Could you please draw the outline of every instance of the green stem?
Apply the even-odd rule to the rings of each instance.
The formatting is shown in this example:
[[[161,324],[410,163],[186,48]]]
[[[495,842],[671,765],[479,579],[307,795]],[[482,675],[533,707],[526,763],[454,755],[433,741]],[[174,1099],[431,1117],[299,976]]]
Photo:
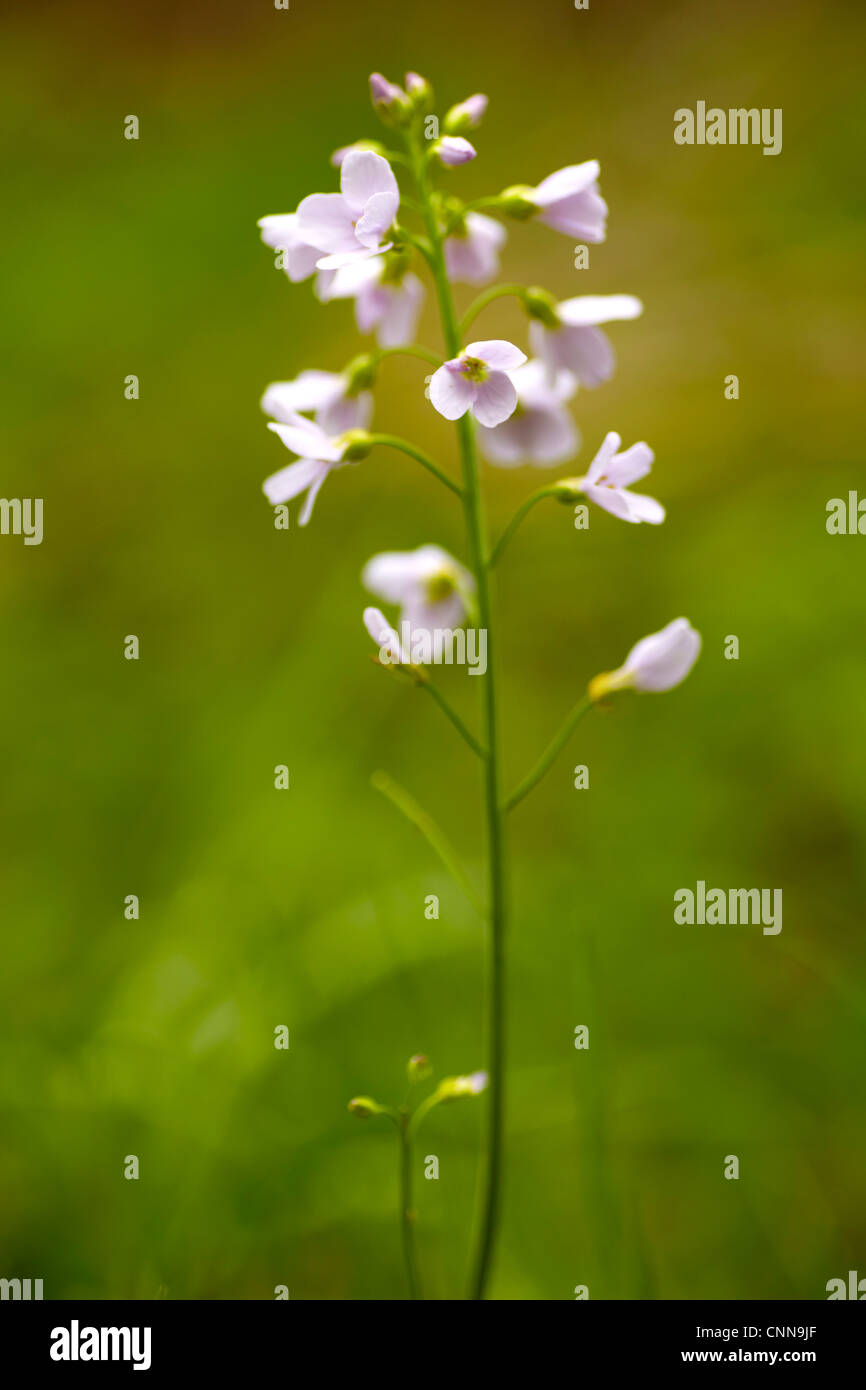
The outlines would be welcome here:
[[[486,759],[486,752],[438,688],[430,680],[418,681],[420,688],[432,697],[452,724],[475,754],[482,759]]]
[[[417,345],[406,345],[377,349],[372,355],[376,363],[388,357],[402,355],[410,356],[418,358],[437,367],[442,365],[442,358],[431,350]]]
[[[491,570],[495,566],[512,536],[530,510],[539,502],[548,497],[557,495],[558,489],[558,484],[554,484],[538,490],[523,502],[500,536],[489,557],[488,566]]]
[[[417,1257],[415,1234],[417,1216],[412,1203],[412,1153],[408,1114],[401,1110],[400,1119],[400,1198],[402,1238],[410,1300],[423,1300]]]
[[[410,442],[396,436],[378,433],[371,436],[373,443],[401,451],[418,462],[441,482],[459,497],[462,497],[462,489],[451,479],[425,454]]]
[[[482,1210],[471,1279],[471,1298],[483,1299],[487,1285],[500,1213],[504,1103],[505,1022],[505,942],[506,910],[504,817],[500,802],[500,779],[494,643],[489,578],[486,563],[487,542],[481,500],[474,426],[468,412],[457,423],[463,480],[463,503],[471,565],[476,577],[479,627],[487,631],[488,667],[482,681],[483,742],[487,750],[484,771],[484,788],[487,828],[489,927],[487,1050],[489,1093],[487,1112],[487,1146],[483,1185]],[[414,133],[409,138],[429,241],[433,249],[432,267],[446,347],[450,358],[459,355],[461,334],[445,264],[442,238],[427,185],[427,170]]]
[[[495,286],[483,292],[470,304],[459,325],[461,338],[464,336],[469,326],[483,309],[489,304],[499,298],[510,296],[523,298],[526,292],[525,287],[518,284],[508,284],[500,286]]]
[[[371,778],[371,785],[388,799],[423,835],[478,914],[484,916],[484,906],[462,867],[449,841],[436,823],[410,794],[383,771],[376,771]]]
[[[509,796],[505,803],[505,810],[510,811],[533,789],[546,773],[562,749],[576,726],[587,711],[593,707],[594,701],[586,694],[575,706],[559,731],[528,775]]]

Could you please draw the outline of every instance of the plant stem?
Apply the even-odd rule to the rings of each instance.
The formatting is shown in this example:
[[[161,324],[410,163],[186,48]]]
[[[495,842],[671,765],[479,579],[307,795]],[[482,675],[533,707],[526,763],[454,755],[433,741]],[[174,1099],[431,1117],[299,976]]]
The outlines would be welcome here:
[[[404,1110],[400,1111],[400,1198],[402,1238],[410,1300],[423,1300],[418,1266],[415,1236],[415,1230],[417,1215],[412,1204],[412,1153],[409,1129],[409,1114]]]
[[[451,706],[442,693],[430,680],[419,682],[419,687],[432,697],[452,724],[475,754],[480,758],[486,758],[486,751],[470,731],[457,713]]]
[[[410,442],[396,436],[378,433],[371,436],[374,444],[393,448],[404,453],[418,462],[441,482],[458,496],[462,497],[462,489],[451,479],[425,454]]]
[[[505,1023],[505,936],[506,915],[504,817],[500,802],[500,782],[494,639],[488,569],[486,565],[487,542],[481,499],[478,462],[473,424],[468,412],[457,423],[463,481],[462,494],[471,566],[476,577],[479,626],[487,632],[488,669],[482,678],[482,742],[486,749],[484,785],[487,832],[489,932],[487,1039],[486,1043],[489,1092],[487,1115],[487,1144],[481,1219],[471,1277],[470,1298],[483,1299],[487,1285],[500,1213],[504,1103]],[[414,132],[409,139],[428,237],[433,251],[431,264],[447,351],[451,359],[459,354],[461,335],[445,263],[442,237],[430,197],[425,163]]]
[[[505,810],[510,811],[527,795],[544,776],[567,741],[579,721],[588,710],[593,707],[594,701],[585,694],[575,706],[559,731],[528,775],[509,796],[505,803]]]
[[[526,294],[525,286],[518,284],[508,284],[499,286],[495,286],[483,292],[472,302],[461,320],[459,325],[461,337],[480,312],[489,304],[499,298],[510,296],[515,296],[521,298]]]
[[[442,364],[441,357],[430,350],[418,345],[405,345],[378,349],[372,354],[377,362],[389,357],[402,355],[416,357],[438,368]]]
[[[502,533],[492,551],[488,560],[488,568],[492,569],[496,564],[509,541],[529,511],[539,502],[547,497],[556,495],[558,490],[558,484],[554,484],[538,490],[523,502]]]

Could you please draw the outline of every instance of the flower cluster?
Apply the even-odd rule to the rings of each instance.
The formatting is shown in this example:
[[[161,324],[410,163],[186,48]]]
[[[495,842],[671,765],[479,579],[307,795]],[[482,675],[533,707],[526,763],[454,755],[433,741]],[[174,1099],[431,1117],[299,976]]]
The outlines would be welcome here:
[[[455,178],[478,157],[472,137],[486,114],[487,96],[475,93],[436,118],[432,88],[425,78],[411,71],[400,85],[375,72],[370,78],[371,105],[398,149],[373,139],[359,139],[332,154],[340,189],[311,193],[291,212],[260,219],[261,236],[292,283],[310,279],[321,303],[351,301],[358,330],[375,341],[339,371],[310,369],[267,387],[261,403],[271,429],[293,458],[264,482],[265,496],[277,508],[303,496],[297,522],[308,524],[318,495],[329,475],[363,462],[375,447],[394,448],[419,463],[462,501],[470,552],[464,565],[437,544],[375,555],[362,570],[362,585],[387,609],[365,606],[362,618],[383,666],[397,668],[430,693],[485,767],[490,901],[481,903],[431,818],[382,773],[378,785],[426,836],[469,897],[490,920],[494,952],[506,917],[501,862],[503,816],[537,784],[583,713],[619,690],[667,691],[685,678],[700,653],[700,636],[683,617],[637,643],[620,668],[595,677],[546,754],[508,799],[500,794],[494,684],[482,700],[483,731],[475,737],[418,663],[415,635],[456,630],[476,620],[486,635],[493,621],[488,576],[528,511],[542,498],[589,502],[624,523],[660,525],[666,517],[661,502],[633,488],[651,472],[655,454],[643,440],[623,449],[619,433],[608,431],[584,472],[549,483],[528,498],[491,548],[483,525],[477,448],[493,468],[556,468],[573,458],[583,444],[570,407],[580,390],[600,388],[615,372],[616,355],[605,327],[640,317],[643,303],[632,294],[583,295],[562,300],[540,286],[494,285],[507,239],[506,224],[533,222],[588,244],[605,241],[608,209],[599,188],[600,165],[592,158],[470,202],[436,183],[437,174]],[[395,435],[373,431],[374,395],[381,364],[395,352],[422,359],[427,368],[429,408],[457,426],[461,481],[439,467],[421,448]],[[498,1064],[491,1067],[490,1173],[476,1289],[484,1290],[497,1208],[502,1076]],[[468,334],[477,316],[501,295],[514,297],[528,322],[525,345]],[[419,269],[432,277],[445,345],[438,353],[413,341],[426,291]],[[442,1082],[421,1108],[486,1087],[486,1072]],[[406,1137],[411,1130],[407,1111],[393,1111],[364,1096],[349,1104],[357,1115],[390,1114]],[[481,293],[458,319],[454,285],[481,287]],[[502,1056],[495,1036],[501,1010],[491,1008],[491,1057]],[[427,1059],[410,1062],[410,1083],[419,1079]]]

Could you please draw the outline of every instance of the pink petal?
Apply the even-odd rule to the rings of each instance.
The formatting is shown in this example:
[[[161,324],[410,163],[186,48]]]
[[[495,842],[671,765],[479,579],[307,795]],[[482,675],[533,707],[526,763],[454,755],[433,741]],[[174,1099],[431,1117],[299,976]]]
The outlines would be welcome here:
[[[638,442],[612,459],[605,470],[605,475],[608,482],[616,487],[627,487],[648,474],[654,461],[654,452],[645,442]]]
[[[528,360],[526,354],[507,340],[485,340],[471,343],[464,350],[464,356],[477,358],[484,362],[493,370],[504,372],[514,370]]]
[[[356,238],[354,250],[340,252],[320,257],[316,263],[319,270],[325,272],[348,268],[375,257],[379,257],[392,246],[392,242],[369,247],[360,247]]]
[[[513,414],[517,404],[517,391],[509,376],[504,371],[493,371],[477,388],[473,410],[475,417],[482,426],[491,427],[501,424]]]
[[[302,427],[301,422],[289,424],[269,422],[268,428],[277,434],[285,445],[293,452],[306,457],[313,457],[326,462],[338,462],[342,454],[342,448],[326,436],[322,430],[311,421],[305,421]]]
[[[629,522],[636,522],[640,519],[632,514],[626,494],[608,487],[585,483],[583,489],[586,496],[597,505],[601,507],[620,519]]]
[[[613,295],[590,295],[580,296],[558,303],[556,313],[563,323],[574,326],[596,325],[611,321],[635,319],[643,312],[642,302],[634,296],[625,294]]]
[[[370,199],[376,195],[387,193],[399,202],[399,191],[396,179],[387,160],[374,152],[361,150],[348,154],[342,162],[340,179],[342,195],[350,209],[357,215],[362,212]]]
[[[399,206],[399,195],[384,192],[375,194],[367,201],[363,214],[356,223],[355,232],[358,241],[367,248],[376,248],[382,236],[392,225]]]
[[[324,468],[320,475],[312,482],[298,516],[298,524],[302,527],[306,526],[310,520],[315,502],[319,492],[330,469]]]
[[[354,230],[352,214],[343,197],[338,194],[313,194],[303,200],[298,209],[298,231],[304,241],[327,253],[334,253],[356,249],[358,245]]]
[[[568,327],[551,332],[546,335],[551,341],[549,346],[559,365],[573,373],[582,385],[592,389],[601,385],[613,375],[616,364],[616,356],[612,344],[602,329],[595,327]]]
[[[651,524],[661,524],[665,519],[665,509],[657,500],[649,496],[628,491],[624,491],[622,495],[627,499],[630,512],[630,519]]]
[[[568,166],[552,174],[542,181],[533,191],[533,201],[541,207],[546,207],[553,203],[580,193],[591,186],[599,178],[600,166],[597,160],[590,160],[577,165]]]
[[[446,419],[455,420],[463,416],[475,400],[476,387],[461,374],[458,368],[446,363],[433,374],[429,384],[429,396],[434,408]]]
[[[608,467],[620,447],[621,438],[614,430],[607,434],[591,464],[586,476],[587,483],[595,484],[599,478],[606,476]]]

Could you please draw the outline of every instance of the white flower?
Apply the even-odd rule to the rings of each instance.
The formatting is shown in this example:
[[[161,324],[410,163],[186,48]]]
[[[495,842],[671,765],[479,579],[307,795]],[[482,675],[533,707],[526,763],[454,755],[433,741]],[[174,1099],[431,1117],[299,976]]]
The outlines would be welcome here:
[[[295,380],[270,383],[262,397],[261,406],[264,411],[280,422],[292,424],[296,414],[314,412],[316,422],[326,434],[333,437],[352,429],[366,429],[372,417],[373,401],[371,393],[366,391],[353,395],[348,394],[349,381],[347,375],[317,370],[305,370]]]
[[[561,302],[556,307],[555,312],[562,326],[553,330],[534,320],[529,329],[533,350],[544,359],[550,370],[565,369],[573,373],[582,384],[588,387],[596,387],[611,377],[615,367],[615,354],[610,341],[597,325],[616,320],[634,319],[642,313],[643,306],[640,300],[630,295],[610,295],[606,296],[582,296]]]
[[[512,414],[517,404],[517,390],[509,374],[528,360],[523,352],[507,340],[490,340],[471,343],[457,357],[446,362],[432,376],[429,387],[430,399],[436,410],[447,419],[455,421],[471,409],[480,424],[489,427],[500,424]]]
[[[479,428],[479,441],[482,452],[488,461],[503,467],[512,467],[524,462],[547,467],[572,456],[580,447],[580,434],[565,404],[577,391],[577,381],[571,373],[559,370],[551,377],[542,361],[532,360],[517,368],[511,375],[518,397],[518,404],[514,413],[508,420],[494,428]]]
[[[464,231],[454,232],[446,238],[444,245],[445,260],[449,277],[452,281],[478,285],[486,283],[499,273],[499,252],[506,239],[506,230],[497,220],[479,213],[468,212],[464,220]]]
[[[375,331],[379,347],[398,347],[410,344],[413,340],[425,292],[421,281],[411,272],[404,273],[401,280],[389,280],[386,259],[381,256],[346,265],[334,272],[329,282],[316,288],[322,302],[347,298],[354,298],[356,323],[361,334]]]
[[[607,206],[600,194],[597,181],[600,170],[598,161],[590,160],[578,165],[568,166],[547,177],[537,187],[521,190],[524,197],[538,209],[538,220],[555,229],[590,243],[598,243],[604,241]]]
[[[409,664],[410,658],[404,651],[397,633],[377,607],[366,607],[363,612],[363,620],[368,633],[379,648],[379,660],[383,665],[398,664]]]
[[[418,632],[433,632],[458,627],[464,622],[475,588],[475,582],[472,574],[438,545],[425,545],[413,551],[382,553],[373,557],[363,569],[362,582],[367,589],[386,602],[400,605],[400,624],[407,624],[411,638]]]
[[[298,414],[285,422],[268,424],[268,428],[278,435],[287,448],[299,455],[298,459],[267,479],[262,487],[271,505],[279,505],[305,492],[307,496],[299,515],[299,525],[304,526],[308,523],[320,488],[331,471],[343,465],[343,457],[346,446],[342,440],[329,437],[317,424]]]
[[[382,252],[392,243],[382,244],[382,237],[393,224],[399,205],[399,188],[388,161],[372,151],[362,150],[348,153],[341,163],[341,194],[313,194],[304,199],[298,207],[298,231],[304,241],[319,248],[323,254],[317,262],[321,269],[333,269]]]
[[[677,618],[661,630],[642,639],[630,651],[623,665],[615,671],[597,676],[590,683],[589,696],[595,701],[614,691],[629,689],[646,692],[664,692],[681,683],[690,672],[701,650],[701,637],[685,618]]]
[[[320,250],[304,241],[298,229],[298,213],[271,215],[261,218],[257,224],[261,230],[261,238],[266,245],[283,252],[283,269],[293,283],[301,282],[312,274],[322,254]]]
[[[654,460],[654,453],[646,443],[639,442],[620,454],[621,437],[615,432],[608,432],[585,477],[573,480],[574,487],[592,501],[619,518],[632,523],[648,522],[657,525],[665,519],[665,511],[661,504],[651,497],[629,491],[627,486],[648,474]]]

